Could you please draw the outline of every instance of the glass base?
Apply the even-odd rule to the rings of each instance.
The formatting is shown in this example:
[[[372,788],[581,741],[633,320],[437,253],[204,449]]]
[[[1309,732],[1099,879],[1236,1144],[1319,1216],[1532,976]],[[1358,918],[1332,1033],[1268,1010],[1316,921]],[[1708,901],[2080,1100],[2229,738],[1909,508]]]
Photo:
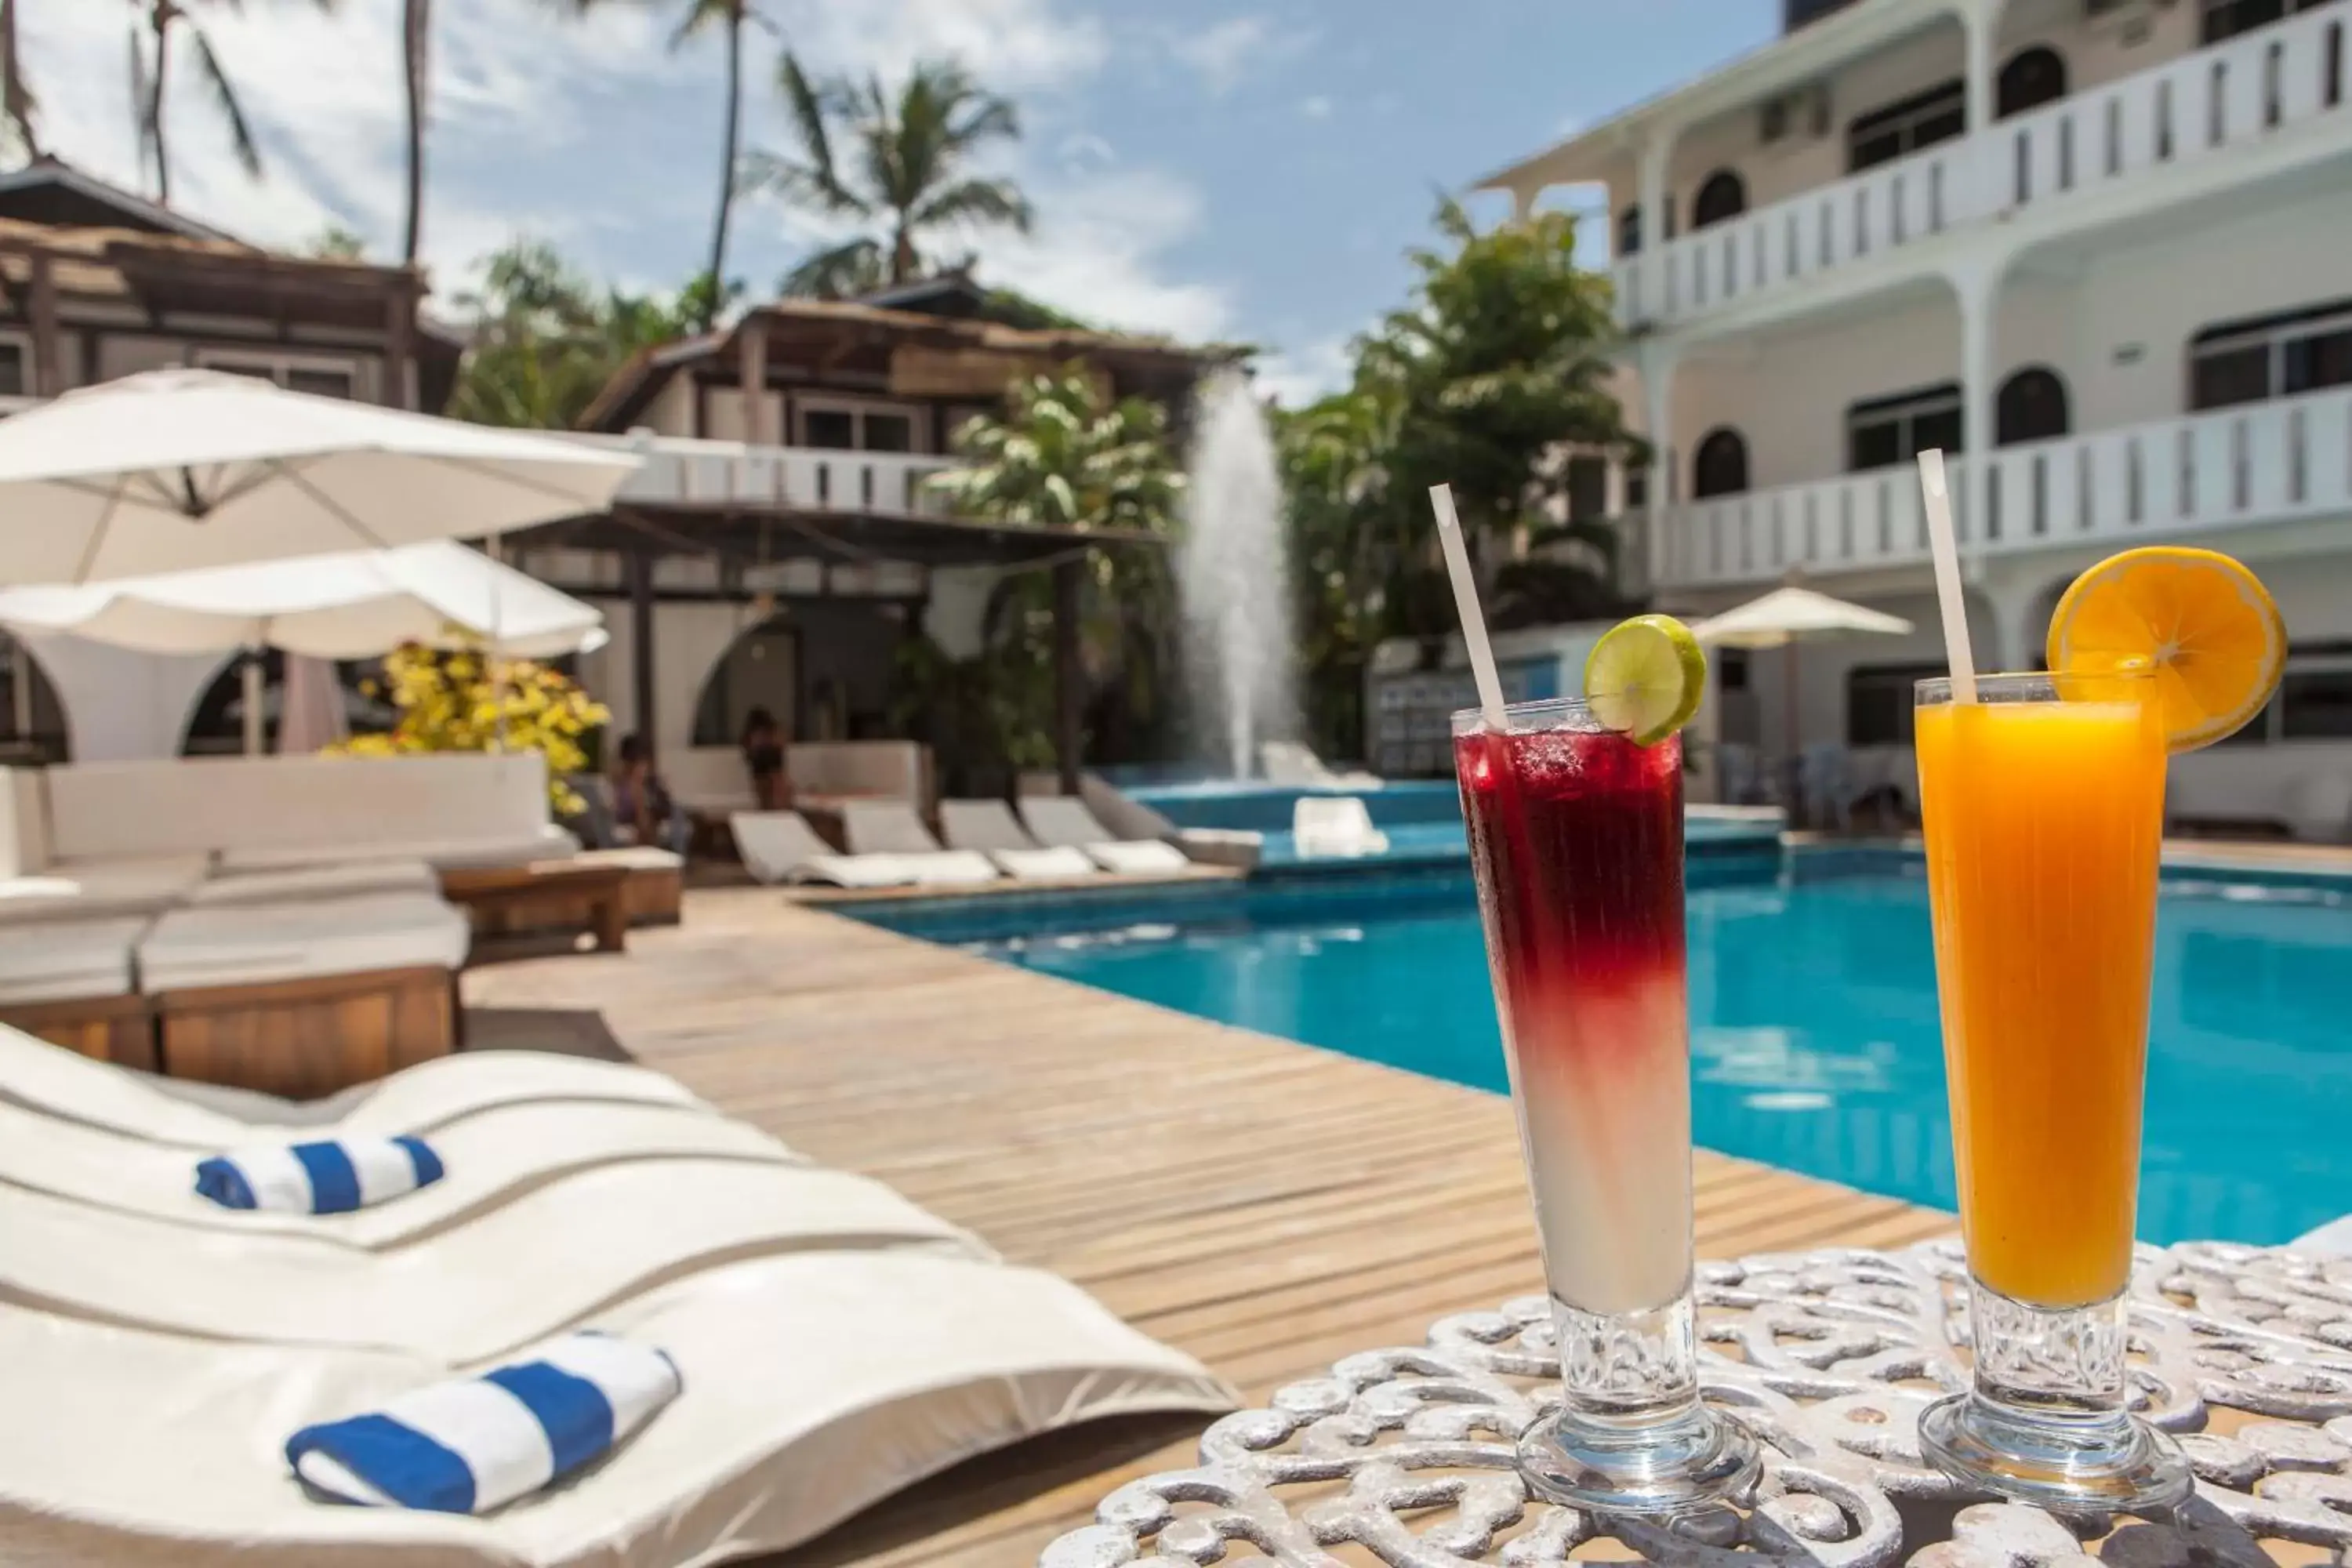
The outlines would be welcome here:
[[[1538,1493],[1554,1501],[1602,1512],[1670,1517],[1725,1500],[1751,1483],[1760,1468],[1757,1441],[1747,1426],[1701,1405],[1657,1423],[1599,1422],[1565,1409],[1534,1424],[1518,1442],[1518,1462],[1523,1477]]]
[[[1949,1476],[2017,1500],[2060,1511],[2145,1513],[2172,1508],[2190,1495],[2193,1478],[2187,1458],[2171,1437],[2125,1414],[2088,1419],[2007,1407],[1971,1392],[1948,1397],[1929,1407],[1919,1418],[1918,1432],[1923,1456]]]

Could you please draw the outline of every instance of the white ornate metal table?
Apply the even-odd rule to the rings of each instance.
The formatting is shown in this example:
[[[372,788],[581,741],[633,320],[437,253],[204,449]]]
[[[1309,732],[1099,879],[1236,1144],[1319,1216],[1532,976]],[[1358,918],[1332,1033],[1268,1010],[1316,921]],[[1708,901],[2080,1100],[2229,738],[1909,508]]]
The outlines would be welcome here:
[[[1984,1499],[1922,1464],[1914,1426],[1920,1409],[1967,1383],[1965,1269],[1958,1243],[1937,1242],[1895,1253],[1843,1249],[1700,1265],[1702,1374],[1709,1399],[1743,1417],[1766,1442],[1765,1470],[1743,1505],[1675,1524],[1598,1517],[1530,1498],[1514,1467],[1514,1439],[1558,1397],[1549,1310],[1540,1297],[1438,1321],[1423,1348],[1372,1351],[1339,1361],[1328,1377],[1285,1386],[1267,1407],[1223,1417],[1202,1436],[1199,1466],[1122,1486],[1098,1507],[1096,1522],[1050,1545],[1044,1568],[1272,1561],[1296,1568],[1371,1563],[1407,1568],[1490,1563],[1529,1568],[1565,1562],[1572,1552],[1700,1568],[1730,1568],[1734,1555],[1852,1568],[2016,1568],[2088,1563],[2086,1551],[2129,1568],[2265,1563],[2287,1542],[2299,1561],[2342,1561],[2352,1545],[2352,1259],[2323,1259],[2218,1243],[2142,1250],[2132,1283],[2130,1351],[2135,1408],[2180,1437],[2199,1477],[2196,1496],[2166,1519],[2064,1518]]]

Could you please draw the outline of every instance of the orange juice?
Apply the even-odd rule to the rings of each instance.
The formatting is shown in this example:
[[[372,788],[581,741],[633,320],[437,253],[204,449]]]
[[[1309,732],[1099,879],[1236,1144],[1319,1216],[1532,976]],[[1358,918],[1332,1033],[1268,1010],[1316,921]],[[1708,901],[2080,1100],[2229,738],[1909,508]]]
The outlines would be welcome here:
[[[2041,1308],[2074,1307],[2112,1300],[2127,1280],[2134,1227],[2167,743],[2154,705],[2128,700],[2060,701],[2045,679],[1990,677],[1981,702],[1916,709],[1916,747],[1960,1205],[1971,1272],[1996,1292]],[[1999,700],[2024,691],[2042,700]]]

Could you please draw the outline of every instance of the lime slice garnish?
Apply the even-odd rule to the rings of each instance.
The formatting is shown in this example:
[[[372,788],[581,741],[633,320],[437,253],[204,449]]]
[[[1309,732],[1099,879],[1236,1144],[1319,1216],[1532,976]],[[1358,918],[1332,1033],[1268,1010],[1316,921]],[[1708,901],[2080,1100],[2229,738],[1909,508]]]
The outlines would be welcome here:
[[[1705,652],[1688,627],[1670,616],[1653,614],[1629,619],[1605,632],[1589,653],[1584,673],[1587,703],[1604,727],[1628,734],[1638,745],[1655,745],[1682,729],[1696,712],[1705,689],[1706,668]]]

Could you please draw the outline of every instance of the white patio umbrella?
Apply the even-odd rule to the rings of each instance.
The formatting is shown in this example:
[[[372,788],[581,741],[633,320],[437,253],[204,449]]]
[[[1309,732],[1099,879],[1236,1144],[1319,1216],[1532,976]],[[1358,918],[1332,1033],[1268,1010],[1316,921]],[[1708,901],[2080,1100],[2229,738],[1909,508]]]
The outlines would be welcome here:
[[[1908,620],[1794,585],[1785,586],[1692,626],[1693,635],[1703,644],[1753,649],[1785,648],[1784,695],[1786,752],[1792,765],[1800,752],[1798,714],[1799,676],[1798,646],[1801,641],[1871,635],[1903,636],[1915,629]]]
[[[70,586],[36,586],[0,590],[0,625],[18,633],[62,632],[140,651],[176,654],[274,646],[290,654],[326,660],[377,657],[410,641],[447,647],[478,638],[505,656],[543,658],[593,649],[607,641],[600,611],[461,544],[445,539],[388,551],[359,551]],[[259,666],[247,663],[244,698],[247,752],[259,752],[262,719]]]
[[[267,646],[329,660],[376,657],[407,642],[455,647],[470,636],[512,656],[539,658],[593,649],[605,641],[601,611],[457,542],[436,541],[389,551],[357,551],[71,586],[36,586],[0,590],[0,625],[17,631],[64,632],[145,652],[183,653]]]
[[[439,539],[481,537],[603,510],[640,458],[624,451],[283,390],[266,381],[205,370],[154,371],[75,391],[0,422],[0,584],[79,584]]]

